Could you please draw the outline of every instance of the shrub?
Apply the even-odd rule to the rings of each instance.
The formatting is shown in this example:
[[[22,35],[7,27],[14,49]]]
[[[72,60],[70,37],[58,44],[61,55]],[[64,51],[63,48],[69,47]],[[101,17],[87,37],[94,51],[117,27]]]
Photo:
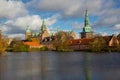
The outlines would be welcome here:
[[[42,48],[41,46],[40,51],[47,51],[49,49],[45,46],[43,47]]]

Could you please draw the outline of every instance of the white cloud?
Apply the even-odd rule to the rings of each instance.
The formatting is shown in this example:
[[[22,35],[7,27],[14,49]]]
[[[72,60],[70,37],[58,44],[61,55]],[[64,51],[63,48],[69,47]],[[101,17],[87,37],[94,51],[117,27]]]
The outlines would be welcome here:
[[[114,5],[114,2],[111,0],[108,1],[104,0],[72,0],[74,1],[66,0],[49,0],[51,1],[47,0],[43,0],[37,1],[39,0],[34,0],[28,3],[29,8],[31,6],[32,6],[36,8],[37,9],[47,11],[53,11],[63,13],[63,15],[71,17],[69,16],[80,16],[82,15],[83,17],[84,10],[87,8],[89,10],[90,14],[95,15],[99,15],[105,12],[105,10],[103,9],[108,8],[112,8],[110,7]],[[107,4],[104,3],[108,2],[107,3]],[[34,5],[35,4],[37,5]]]
[[[119,15],[120,9],[112,9],[110,10],[106,10],[106,14],[104,11],[104,14],[100,16],[98,20],[94,23],[94,27],[96,27],[99,26],[97,27],[102,26],[106,26],[119,24],[120,20],[119,17],[120,19],[120,13]]]
[[[60,16],[60,15],[57,14],[53,16],[46,19],[45,19],[47,26],[50,26],[55,23]]]
[[[82,18],[80,17],[85,15],[84,14],[85,9],[88,9],[89,16],[97,16],[97,20],[94,23],[93,27],[103,27],[118,24],[120,21],[120,13],[119,15],[120,10],[119,8],[115,8],[117,3],[113,0],[72,0],[74,1],[66,0],[43,0],[37,1],[39,0],[34,0],[28,3],[29,8],[30,7],[32,6],[33,7],[40,11],[44,11],[48,12],[50,11],[58,13],[62,15],[62,17],[77,17],[78,19],[78,17]],[[37,5],[34,5],[35,4]]]
[[[109,34],[105,32],[101,32],[99,33],[103,36],[107,36]]]
[[[84,23],[79,24],[78,22],[74,22],[72,25],[72,27],[74,30],[78,30],[83,28],[84,27]]]
[[[18,38],[25,39],[25,35],[21,33],[17,34],[8,34],[8,37],[11,38]]]
[[[23,3],[20,1],[10,1],[4,0],[0,0],[0,17],[3,18],[14,18],[19,16],[23,16],[27,14],[27,11],[25,7],[24,3]]]
[[[7,25],[2,25],[2,27],[0,27],[0,28],[3,32],[5,34],[12,36],[12,35],[15,36],[18,34],[18,36],[22,37],[20,35],[20,34],[24,34],[25,32],[26,27],[29,25],[31,30],[34,31],[39,31],[42,24],[43,19],[41,19],[41,17],[37,15],[31,15],[33,16],[26,15],[28,16],[20,17],[19,17],[13,20],[14,19],[6,21],[7,22],[3,23]],[[58,16],[57,18],[57,15],[50,17],[45,19],[46,24],[49,29],[49,26],[53,25],[57,20]]]
[[[113,29],[116,30],[120,30],[120,24],[116,24]]]

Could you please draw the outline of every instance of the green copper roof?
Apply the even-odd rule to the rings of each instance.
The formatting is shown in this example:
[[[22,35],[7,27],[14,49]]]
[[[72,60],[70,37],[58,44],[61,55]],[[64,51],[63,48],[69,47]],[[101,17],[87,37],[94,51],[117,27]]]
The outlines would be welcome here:
[[[91,32],[91,28],[89,24],[88,13],[88,11],[86,9],[85,16],[85,20],[84,25],[83,32]]]
[[[39,36],[39,32],[34,32],[33,34],[32,32],[32,37],[36,37]]]
[[[36,36],[35,35],[35,33],[32,33],[32,37]]]
[[[41,32],[42,31],[46,30],[46,25],[44,20],[43,20],[41,28]]]
[[[84,25],[85,27],[89,25],[88,15],[88,11],[86,9],[85,16],[85,21]]]
[[[58,33],[60,31],[60,27],[58,27],[57,30]]]
[[[50,36],[54,36],[54,33],[50,33]]]
[[[27,26],[26,31],[27,32],[31,32],[29,26]]]

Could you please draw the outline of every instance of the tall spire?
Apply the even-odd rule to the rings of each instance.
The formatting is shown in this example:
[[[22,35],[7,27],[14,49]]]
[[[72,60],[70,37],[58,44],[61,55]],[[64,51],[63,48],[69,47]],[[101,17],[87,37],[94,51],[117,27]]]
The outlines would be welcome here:
[[[46,29],[46,25],[44,19],[42,22],[41,31],[47,30]]]
[[[85,18],[84,25],[83,32],[91,32],[91,28],[89,22],[88,15],[88,11],[86,9],[85,14]]]
[[[85,13],[85,20],[84,27],[89,26],[89,22],[88,15],[88,10],[86,10]]]

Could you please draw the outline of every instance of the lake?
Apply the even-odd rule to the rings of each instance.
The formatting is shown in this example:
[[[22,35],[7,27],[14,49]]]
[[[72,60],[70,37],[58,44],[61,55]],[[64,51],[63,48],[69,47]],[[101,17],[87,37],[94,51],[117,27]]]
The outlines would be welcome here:
[[[120,53],[109,53],[99,54],[83,52],[59,52],[45,51],[43,52],[27,52],[17,53],[7,52],[6,55],[0,57],[0,80],[120,80]]]

